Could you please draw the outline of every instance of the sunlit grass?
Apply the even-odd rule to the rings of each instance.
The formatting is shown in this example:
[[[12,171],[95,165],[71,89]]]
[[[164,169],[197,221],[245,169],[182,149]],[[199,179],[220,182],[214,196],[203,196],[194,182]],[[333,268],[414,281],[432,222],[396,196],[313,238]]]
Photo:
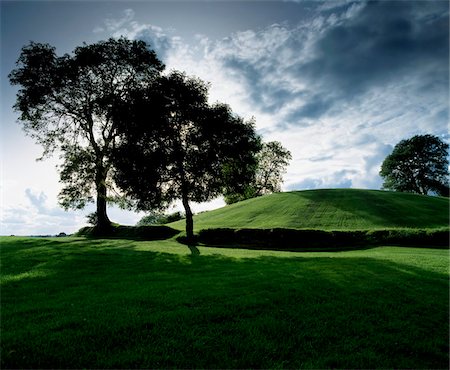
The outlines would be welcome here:
[[[449,259],[448,250],[384,247],[357,251],[326,253],[302,253],[211,248],[198,245],[199,255],[192,255],[188,248],[172,240],[146,242],[73,238],[38,239],[1,237],[1,368],[344,368],[446,368],[448,364],[448,295]]]
[[[355,189],[322,189],[316,190],[278,193],[251,199],[215,210],[199,214],[194,217],[194,226],[196,230],[208,228],[285,228],[335,230],[361,230],[395,228],[448,228],[449,220],[449,204],[447,198],[426,196],[408,193]],[[168,225],[180,230],[184,230],[184,219]]]

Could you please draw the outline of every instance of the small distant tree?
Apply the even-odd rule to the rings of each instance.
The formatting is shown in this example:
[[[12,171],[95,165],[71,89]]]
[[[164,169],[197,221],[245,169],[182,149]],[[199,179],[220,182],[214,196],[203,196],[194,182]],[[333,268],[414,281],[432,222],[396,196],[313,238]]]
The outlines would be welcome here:
[[[449,163],[448,158],[448,152],[449,146],[436,136],[430,135],[418,135],[408,139],[400,141],[394,148],[393,152],[383,161],[380,172],[380,176],[384,179],[383,188],[396,191],[411,192],[425,195],[432,192],[445,196],[448,192],[449,177],[448,167]]]
[[[180,220],[184,218],[184,215],[179,211],[178,211],[168,214],[156,211],[153,211],[146,215],[141,218],[136,225],[137,226],[153,225],[160,224],[164,224],[174,222]]]
[[[292,158],[290,151],[283,147],[281,143],[277,141],[263,143],[261,149],[256,156],[256,166],[253,172],[253,177],[250,182],[242,186],[238,192],[227,191],[225,195],[225,200],[227,204],[231,204],[243,200],[267,194],[281,191],[281,185],[283,182],[283,176],[289,163]]]
[[[122,114],[126,114],[125,122],[134,121],[131,125],[119,125],[122,129],[121,144],[117,151],[115,180],[127,195],[136,200],[136,209],[163,209],[176,200],[181,200],[185,211],[186,223],[186,236],[190,242],[193,238],[193,215],[189,203],[208,201],[223,193],[225,168],[245,168],[255,163],[255,154],[260,148],[260,141],[255,132],[253,122],[245,122],[233,113],[227,105],[221,104],[209,105],[207,101],[208,93],[208,85],[196,78],[191,78],[180,72],[174,72],[160,79],[158,95],[153,91],[141,92],[139,99],[133,99],[132,104],[122,109],[116,117],[119,121]],[[226,176],[235,178],[235,183],[241,183],[239,176],[244,176],[243,172],[229,170]],[[148,116],[154,117],[159,116],[160,120],[149,120]]]
[[[88,223],[89,224],[93,226],[96,226],[98,223],[97,213],[95,212],[91,212],[86,216],[86,220]]]
[[[136,224],[136,226],[143,226],[160,224],[160,221],[163,216],[162,213],[158,212],[151,212],[141,218]]]
[[[292,157],[290,151],[284,148],[280,142],[276,141],[271,141],[273,142],[264,143],[261,150],[257,156],[257,162],[258,164],[256,172],[255,183],[256,194],[259,195],[281,191],[281,185],[283,181],[282,175],[286,172],[286,169]]]
[[[161,223],[164,224],[173,222],[181,220],[185,218],[185,217],[183,213],[179,211],[177,211],[169,214],[165,214],[161,220]]]
[[[19,120],[23,125],[24,131],[44,147],[43,157],[50,155],[59,148],[63,162],[60,168],[60,179],[64,186],[59,195],[60,204],[65,208],[81,208],[96,198],[97,228],[106,230],[110,225],[106,209],[107,201],[112,199],[108,193],[113,187],[111,176],[111,155],[117,143],[118,131],[112,116],[116,105],[129,100],[132,91],[138,88],[148,88],[164,68],[148,44],[142,41],[132,41],[123,38],[104,41],[89,45],[85,44],[76,48],[72,55],[57,56],[54,48],[48,44],[32,43],[23,47],[15,68],[9,75],[11,84],[20,86],[14,108],[21,113]]]

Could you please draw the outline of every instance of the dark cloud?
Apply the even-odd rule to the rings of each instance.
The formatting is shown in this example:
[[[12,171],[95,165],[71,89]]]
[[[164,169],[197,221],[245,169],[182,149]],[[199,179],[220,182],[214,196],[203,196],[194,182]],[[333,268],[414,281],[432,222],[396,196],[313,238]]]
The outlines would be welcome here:
[[[315,119],[340,109],[347,103],[358,105],[363,96],[374,88],[386,88],[398,84],[414,81],[414,93],[448,95],[449,73],[448,69],[449,37],[449,22],[448,1],[377,1],[361,2],[341,1],[335,6],[328,6],[324,3],[318,3],[316,20],[291,28],[279,25],[242,37],[235,35],[214,46],[221,51],[217,54],[224,67],[245,84],[249,93],[249,100],[264,113],[276,113],[292,102],[299,102],[297,107],[289,108],[284,121],[297,125],[304,125],[304,120]],[[273,41],[279,37],[278,44]]]
[[[265,88],[262,81],[262,73],[255,64],[250,62],[235,55],[230,55],[223,58],[222,61],[224,67],[232,71],[236,72],[237,76],[242,79],[245,84],[249,87],[250,97],[254,102],[261,105],[263,101],[262,97],[263,93],[261,90]]]
[[[333,99],[328,99],[319,95],[314,95],[306,98],[306,103],[298,108],[294,109],[286,116],[286,120],[297,125],[303,119],[316,119],[322,116],[334,103]]]
[[[238,57],[234,55],[230,55],[222,59],[223,66],[228,69],[235,72],[244,84],[249,92],[249,97],[254,104],[257,104],[261,111],[267,113],[277,112],[287,101],[291,100],[300,95],[280,86],[266,81],[265,79],[275,74],[276,65],[268,61],[266,57],[256,63]]]
[[[256,32],[248,31],[235,34],[212,45],[210,50],[228,73],[246,87],[249,93],[249,100],[265,113],[276,113],[288,102],[303,96],[306,92],[299,90],[293,90],[291,83],[296,81],[297,76],[290,76],[287,67],[292,63],[296,63],[297,55],[303,48],[306,36],[303,32],[295,32],[285,24],[275,24]]]
[[[318,81],[324,85],[340,90],[340,95],[353,96],[363,93],[372,86],[379,86],[408,75],[414,75],[422,70],[433,71],[428,82],[441,81],[448,85],[448,45],[449,41],[448,20],[448,2],[402,1],[378,2],[374,1],[366,4],[358,15],[341,22],[335,26],[329,28],[317,42],[314,49],[315,57],[306,64],[296,66],[297,72],[307,77],[312,81]]]

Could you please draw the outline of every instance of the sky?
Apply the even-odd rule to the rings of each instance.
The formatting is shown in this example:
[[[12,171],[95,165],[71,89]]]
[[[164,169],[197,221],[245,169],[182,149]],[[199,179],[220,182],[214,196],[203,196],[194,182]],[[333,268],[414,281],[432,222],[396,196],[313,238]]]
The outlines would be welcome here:
[[[449,143],[449,1],[355,1],[349,0],[323,1],[163,1],[2,1],[0,5],[1,48],[0,215],[0,235],[34,235],[72,233],[86,224],[85,216],[94,210],[94,206],[75,211],[65,211],[57,205],[57,194],[61,188],[57,167],[60,162],[58,156],[38,162],[43,150],[23,133],[13,108],[17,87],[9,85],[8,74],[14,67],[22,47],[32,41],[46,43],[56,47],[57,54],[71,53],[76,46],[120,36],[147,41],[166,65],[166,72],[176,68],[210,83],[210,102],[227,102],[236,113],[247,119],[254,117],[257,131],[265,141],[278,140],[292,153],[292,159],[284,178],[283,191],[323,188],[353,188],[380,189],[382,181],[378,174],[382,161],[400,140],[420,134],[433,134]],[[109,216],[116,223],[134,225],[144,214],[109,207]],[[224,206],[221,198],[208,203],[192,205],[195,212]],[[179,203],[172,210],[181,209]]]

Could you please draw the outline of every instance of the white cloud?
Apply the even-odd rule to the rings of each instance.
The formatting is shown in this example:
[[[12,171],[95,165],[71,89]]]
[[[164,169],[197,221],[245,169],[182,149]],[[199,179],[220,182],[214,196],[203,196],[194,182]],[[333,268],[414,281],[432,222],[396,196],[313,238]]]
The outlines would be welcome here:
[[[132,21],[135,15],[135,14],[134,10],[128,8],[123,11],[123,15],[122,17],[118,19],[114,18],[109,18],[105,19],[104,24],[107,30],[113,33],[120,32],[120,30],[130,22]]]
[[[164,30],[158,26],[150,24],[141,24],[134,20],[135,14],[134,10],[130,9],[125,9],[121,18],[107,18],[102,26],[94,28],[93,32],[98,33],[107,30],[111,36],[116,38],[123,37],[131,39],[141,39],[147,41],[157,53],[160,59],[165,61],[167,50],[176,48],[180,39],[179,37],[170,35],[174,30]]]
[[[47,200],[50,199],[43,190],[27,188],[24,193],[25,201],[15,205],[3,207],[0,219],[0,235],[56,235],[62,232],[69,234],[74,233],[82,227],[87,225],[86,216],[90,213],[95,211],[95,207],[92,203],[83,210],[72,210],[66,211],[59,207],[48,204]],[[134,225],[143,216],[142,212],[137,213],[130,211],[125,211],[113,206],[108,206],[108,214],[111,220],[123,225]]]

